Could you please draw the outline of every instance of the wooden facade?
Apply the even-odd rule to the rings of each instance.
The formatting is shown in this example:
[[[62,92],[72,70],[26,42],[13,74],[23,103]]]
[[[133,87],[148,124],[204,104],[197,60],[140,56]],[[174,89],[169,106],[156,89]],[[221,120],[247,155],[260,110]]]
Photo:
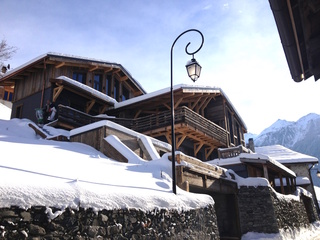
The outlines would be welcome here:
[[[246,126],[228,98],[220,88],[203,87],[197,86],[181,85],[175,87],[174,92],[175,122],[176,144],[177,148],[188,155],[196,157],[202,160],[209,160],[217,157],[217,149],[221,147],[227,148],[240,145],[245,146],[244,135],[247,131]],[[171,104],[170,91],[161,90],[146,96],[141,96],[122,103],[116,104],[114,109],[110,109],[107,113],[114,116],[124,118],[135,119],[134,129],[149,136],[156,137],[164,141],[171,143]]]
[[[80,94],[79,89],[67,88],[65,85],[63,93],[59,92],[63,89],[58,81],[51,81],[61,76],[65,76],[78,82],[90,87],[115,99],[120,102],[124,100],[144,94],[144,90],[139,84],[127,71],[122,65],[110,62],[61,54],[49,53],[41,56],[20,67],[6,73],[0,80],[0,85],[6,88],[13,89],[14,93],[12,99],[13,106],[12,111],[12,118],[28,118],[35,121],[35,108],[43,108],[47,100],[53,100],[58,104],[62,103],[66,105],[82,111],[86,111],[90,105],[92,110],[87,113],[96,114],[103,113],[107,106],[93,106],[97,103],[92,98],[88,98],[85,94]],[[58,92],[61,99],[56,97]]]

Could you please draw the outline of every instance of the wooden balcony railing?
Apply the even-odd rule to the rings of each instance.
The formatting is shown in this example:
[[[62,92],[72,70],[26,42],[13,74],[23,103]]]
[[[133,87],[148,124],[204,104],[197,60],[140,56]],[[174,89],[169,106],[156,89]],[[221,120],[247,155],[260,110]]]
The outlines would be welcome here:
[[[175,124],[179,124],[182,123],[186,124],[194,129],[199,132],[201,132],[206,135],[222,143],[227,144],[227,131],[221,127],[198,114],[187,107],[184,106],[179,108],[175,109]],[[160,113],[136,119],[135,120],[132,126],[132,129],[139,132],[146,132],[152,130],[161,128],[171,126],[171,110],[165,111]]]
[[[128,128],[136,131],[142,133],[163,128],[167,128],[171,127],[171,112],[170,110],[135,119],[129,119],[109,117],[95,117],[69,107],[59,105],[59,113],[58,120],[67,123],[76,127],[82,126],[91,123],[101,120],[109,120],[117,123]],[[227,144],[227,131],[221,127],[205,118],[185,106],[175,109],[175,124],[182,124],[187,125],[195,131],[206,136],[211,138],[221,143],[226,146]]]

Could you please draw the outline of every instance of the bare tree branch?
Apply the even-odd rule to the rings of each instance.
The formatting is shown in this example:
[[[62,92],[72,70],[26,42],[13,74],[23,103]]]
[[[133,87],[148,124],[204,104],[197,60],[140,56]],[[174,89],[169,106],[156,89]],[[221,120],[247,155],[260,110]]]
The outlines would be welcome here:
[[[4,38],[2,41],[1,39],[0,46],[0,63],[4,62],[2,61],[6,61],[10,59],[11,59],[12,56],[15,52],[16,54],[17,49],[16,47],[10,46],[8,45],[6,40]]]

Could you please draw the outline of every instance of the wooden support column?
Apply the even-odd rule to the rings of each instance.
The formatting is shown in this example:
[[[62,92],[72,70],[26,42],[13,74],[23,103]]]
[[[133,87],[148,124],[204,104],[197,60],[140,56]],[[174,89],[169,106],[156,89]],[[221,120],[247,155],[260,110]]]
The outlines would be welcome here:
[[[167,132],[165,135],[166,138],[169,144],[172,145],[172,140],[171,135]]]
[[[212,152],[213,152],[214,148],[212,147],[208,148],[205,148],[205,159],[207,160]]]
[[[55,102],[56,102],[56,101],[58,97],[62,91],[64,87],[63,86],[59,86],[53,89],[53,100],[51,101]]]
[[[231,146],[230,145],[230,132],[228,128],[227,116],[226,107],[226,102],[225,104],[226,100],[224,98],[223,101],[223,106],[224,120],[225,130],[228,132],[227,137],[227,147]]]
[[[99,108],[99,112],[100,114],[104,114],[107,108],[107,105],[105,104]]]
[[[176,148],[178,149],[181,145],[187,136],[188,135],[178,135],[180,136],[176,136]]]
[[[199,142],[200,143],[195,143],[194,146],[194,155],[195,157],[203,145],[203,143]]]
[[[268,170],[266,165],[264,163],[263,165],[264,176],[269,182]]]
[[[281,188],[281,193],[284,194],[285,194],[283,182],[282,174],[279,173],[280,184]]]
[[[290,180],[291,184],[291,191],[294,192],[296,190],[295,187],[293,178],[291,176]]]
[[[92,101],[88,101],[86,104],[86,113],[89,113],[91,109],[95,103],[95,100],[90,100]]]
[[[179,187],[184,190],[188,192],[189,192],[189,182],[187,181],[185,181],[183,171],[183,166],[177,166],[176,169],[176,180],[178,187]]]
[[[205,189],[208,188],[207,183],[207,177],[205,174],[202,179],[203,179],[203,186]]]
[[[287,189],[288,193],[290,193],[291,189],[291,187],[289,181],[289,177],[286,177]]]

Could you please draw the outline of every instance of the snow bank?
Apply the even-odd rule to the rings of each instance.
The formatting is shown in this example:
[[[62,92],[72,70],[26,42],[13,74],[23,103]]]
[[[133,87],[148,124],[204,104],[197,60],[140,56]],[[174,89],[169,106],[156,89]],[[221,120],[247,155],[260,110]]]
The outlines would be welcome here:
[[[5,105],[0,102],[0,119],[6,120],[10,120],[11,114],[11,109]]]
[[[122,208],[138,208],[145,211],[157,208],[170,208],[180,210],[184,210],[203,207],[214,203],[213,199],[208,195],[188,193],[178,188],[177,195],[173,194],[171,188],[172,184],[171,177],[171,163],[166,156],[149,162],[136,158],[128,163],[120,163],[108,158],[100,152],[89,146],[81,143],[62,142],[40,139],[28,125],[30,121],[25,119],[21,120],[15,119],[8,121],[0,120],[0,147],[2,156],[0,162],[0,207],[8,207],[15,205],[24,208],[29,208],[34,205],[39,205],[58,208],[62,209],[68,207],[76,208],[80,207],[87,208],[92,208],[96,210]],[[57,134],[57,130],[46,128]]]

